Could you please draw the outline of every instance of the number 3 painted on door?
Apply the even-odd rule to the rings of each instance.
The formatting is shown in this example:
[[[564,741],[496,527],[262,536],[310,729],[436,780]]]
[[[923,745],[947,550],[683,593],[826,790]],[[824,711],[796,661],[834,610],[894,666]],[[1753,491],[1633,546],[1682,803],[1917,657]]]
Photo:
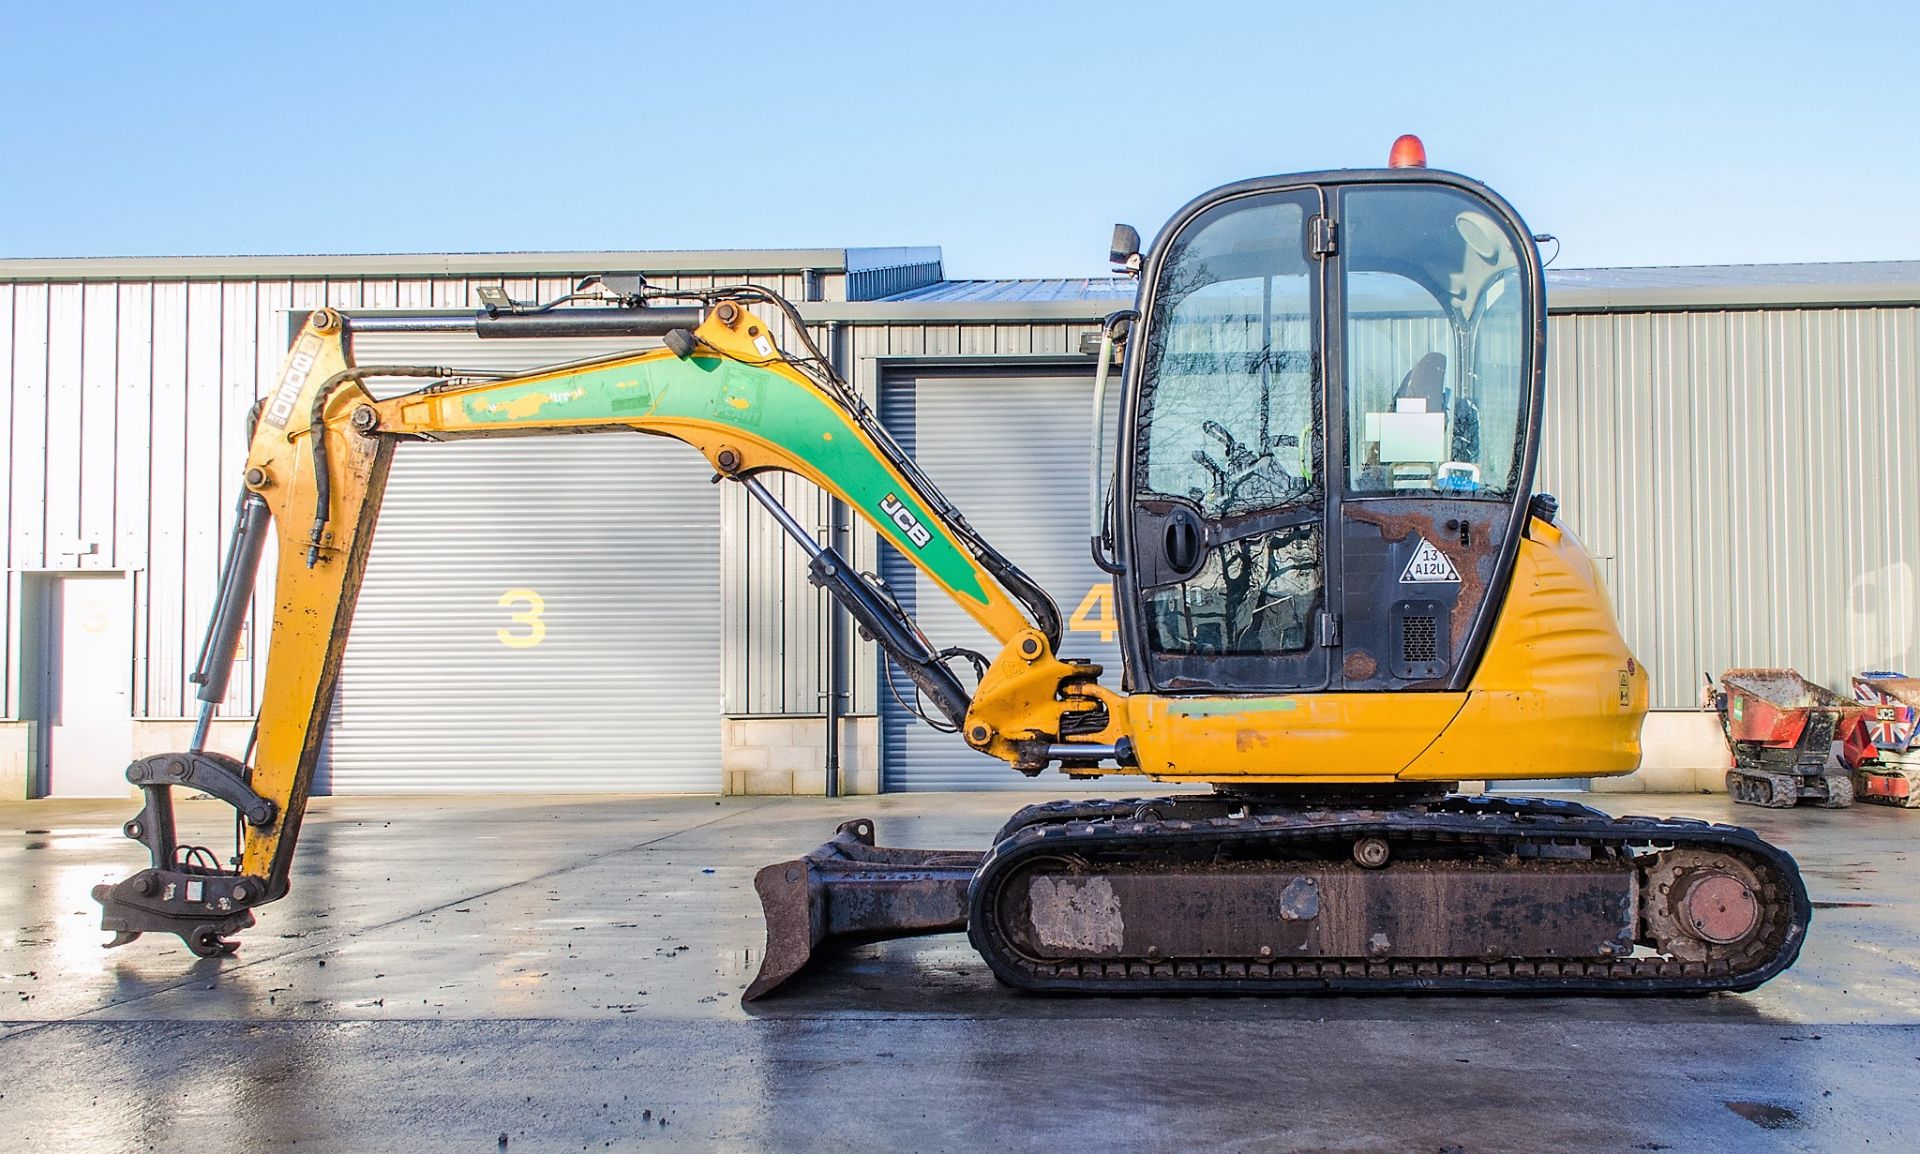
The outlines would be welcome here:
[[[1116,640],[1118,627],[1115,613],[1114,592],[1111,582],[1103,582],[1093,585],[1069,618],[1069,628],[1073,631],[1098,633],[1102,642],[1110,643]]]
[[[501,644],[511,648],[529,648],[539,645],[546,635],[547,627],[541,616],[544,610],[544,597],[531,589],[512,589],[502,594],[496,604],[501,608],[523,603],[526,607],[512,614],[511,619],[516,625],[526,626],[527,631],[523,633],[502,628],[495,631]]]

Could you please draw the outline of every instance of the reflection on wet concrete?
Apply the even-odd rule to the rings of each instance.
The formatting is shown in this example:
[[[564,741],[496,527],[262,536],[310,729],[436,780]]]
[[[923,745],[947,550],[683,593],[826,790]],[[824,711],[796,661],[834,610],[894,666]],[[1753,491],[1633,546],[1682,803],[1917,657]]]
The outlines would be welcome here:
[[[1910,1081],[1920,1048],[1920,902],[1906,881],[1918,814],[1889,810],[1764,812],[1705,797],[1634,797],[1630,807],[1748,823],[1800,856],[1818,912],[1799,965],[1755,994],[1678,1000],[1333,998],[1041,998],[1001,989],[960,935],[849,948],[748,1009],[738,1003],[762,947],[752,870],[818,844],[841,819],[875,816],[883,840],[902,845],[978,845],[1023,798],[978,796],[857,799],[325,799],[314,803],[290,898],[265,908],[237,958],[202,962],[168,937],[105,952],[88,890],[139,865],[139,849],[118,836],[121,807],[86,802],[0,806],[0,1130],[28,1149],[390,1149],[496,1150],[641,1145],[845,1151],[850,1136],[890,1149],[1661,1149],[1898,1149],[1907,1109],[1881,1088]]]

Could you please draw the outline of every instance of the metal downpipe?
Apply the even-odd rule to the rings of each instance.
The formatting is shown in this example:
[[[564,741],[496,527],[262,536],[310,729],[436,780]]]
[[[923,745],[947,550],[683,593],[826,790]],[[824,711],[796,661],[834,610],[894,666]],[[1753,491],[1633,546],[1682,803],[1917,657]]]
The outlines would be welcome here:
[[[825,734],[824,759],[825,796],[832,798],[840,796],[841,759],[840,742],[841,721],[848,703],[847,614],[838,599],[829,595],[827,601],[826,659],[828,685],[824,696]],[[842,501],[829,495],[828,546],[830,551],[844,557],[848,552],[847,508]],[[844,325],[840,322],[829,322],[826,328],[827,351],[832,372],[843,380],[847,379],[844,352]]]

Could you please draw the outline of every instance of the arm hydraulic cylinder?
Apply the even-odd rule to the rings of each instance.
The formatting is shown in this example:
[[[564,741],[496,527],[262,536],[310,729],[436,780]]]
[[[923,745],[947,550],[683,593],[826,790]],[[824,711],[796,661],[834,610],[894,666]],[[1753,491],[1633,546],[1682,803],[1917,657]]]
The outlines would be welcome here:
[[[237,502],[234,526],[222,570],[214,613],[190,682],[199,686],[196,696],[202,705],[191,748],[196,751],[203,749],[207,727],[214,708],[225,699],[240,635],[244,627],[271,516],[266,502],[253,492],[243,490]]]

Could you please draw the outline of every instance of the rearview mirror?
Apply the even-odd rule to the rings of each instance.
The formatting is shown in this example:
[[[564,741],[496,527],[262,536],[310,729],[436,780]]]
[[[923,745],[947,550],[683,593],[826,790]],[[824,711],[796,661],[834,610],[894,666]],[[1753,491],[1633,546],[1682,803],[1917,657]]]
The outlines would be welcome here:
[[[1117,269],[1131,275],[1137,275],[1141,266],[1141,240],[1138,231],[1132,226],[1124,224],[1115,224],[1110,249],[1110,259]]]

